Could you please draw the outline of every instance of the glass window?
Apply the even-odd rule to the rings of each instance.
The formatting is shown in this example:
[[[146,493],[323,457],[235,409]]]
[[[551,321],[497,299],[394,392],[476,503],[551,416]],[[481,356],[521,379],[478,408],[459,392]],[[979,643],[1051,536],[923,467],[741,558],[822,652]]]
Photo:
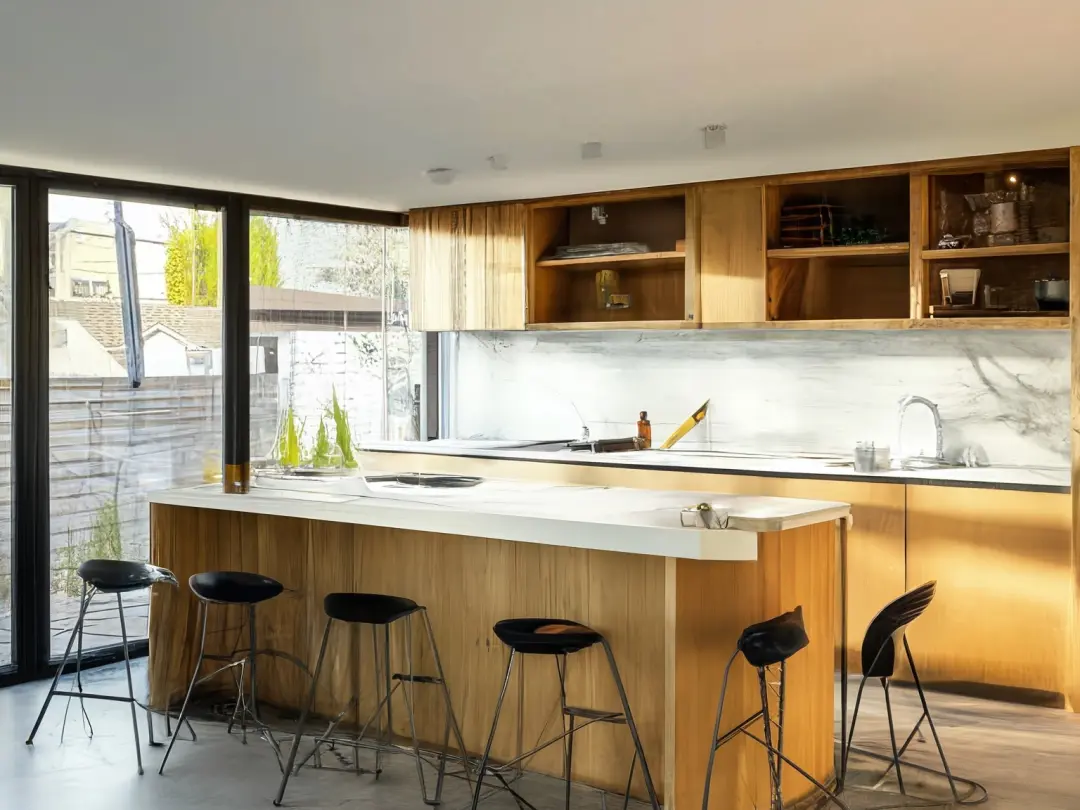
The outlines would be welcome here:
[[[253,467],[352,467],[359,442],[382,439],[411,440],[419,437],[419,398],[422,394],[422,336],[408,329],[408,233],[406,229],[265,215],[251,217],[251,457]]]
[[[91,196],[49,195],[50,245],[50,415],[51,632],[53,657],[60,657],[77,616],[82,584],[75,572],[82,560],[101,557],[147,560],[149,551],[149,510],[145,494],[156,489],[196,484],[219,472],[222,413],[219,213],[168,206],[114,201]],[[86,624],[84,648],[92,649],[120,643],[120,630],[115,600],[101,595],[92,604]],[[124,596],[128,633],[133,639],[147,635],[148,592],[143,591]],[[137,328],[125,327],[125,313],[138,316]]]
[[[0,441],[9,448],[11,443],[11,312],[14,238],[14,196],[12,187],[0,185]],[[0,504],[4,505],[0,513],[0,669],[12,663],[12,612],[11,531],[10,508],[11,499],[10,476],[10,453],[5,453],[0,464]]]

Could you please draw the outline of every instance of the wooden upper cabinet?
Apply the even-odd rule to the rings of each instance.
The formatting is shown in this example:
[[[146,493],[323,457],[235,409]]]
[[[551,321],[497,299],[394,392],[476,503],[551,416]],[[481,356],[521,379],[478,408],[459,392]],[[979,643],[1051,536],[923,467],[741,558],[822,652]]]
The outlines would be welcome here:
[[[410,319],[412,328],[421,331],[518,330],[524,329],[524,209],[521,204],[468,205],[410,211],[411,250],[410,261]]]
[[[761,322],[766,319],[766,266],[764,244],[763,203],[764,189],[762,185],[717,184],[701,184],[690,192],[696,198],[698,271],[700,279],[700,320],[706,328],[711,324]]]

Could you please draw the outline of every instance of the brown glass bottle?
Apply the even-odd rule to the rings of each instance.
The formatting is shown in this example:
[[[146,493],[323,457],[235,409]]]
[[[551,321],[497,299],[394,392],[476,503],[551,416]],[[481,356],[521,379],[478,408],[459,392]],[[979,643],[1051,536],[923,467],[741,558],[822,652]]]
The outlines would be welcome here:
[[[652,439],[651,424],[648,419],[646,410],[639,413],[639,420],[637,424],[637,436],[641,441],[643,449],[651,448]]]

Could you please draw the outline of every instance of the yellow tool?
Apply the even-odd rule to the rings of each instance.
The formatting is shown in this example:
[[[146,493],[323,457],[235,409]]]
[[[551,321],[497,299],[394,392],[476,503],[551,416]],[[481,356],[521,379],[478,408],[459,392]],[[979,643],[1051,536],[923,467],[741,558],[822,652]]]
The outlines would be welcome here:
[[[706,400],[706,402],[701,406],[670,435],[660,448],[664,450],[669,449],[680,440],[698,424],[703,420],[706,414],[710,400]]]

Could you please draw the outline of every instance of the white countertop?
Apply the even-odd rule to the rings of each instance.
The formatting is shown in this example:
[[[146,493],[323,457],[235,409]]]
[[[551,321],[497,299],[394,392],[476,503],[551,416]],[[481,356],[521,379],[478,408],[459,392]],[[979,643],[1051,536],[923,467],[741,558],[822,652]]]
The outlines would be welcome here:
[[[892,470],[869,473],[856,473],[850,465],[840,466],[840,459],[713,452],[686,452],[653,450],[596,454],[571,450],[541,451],[511,446],[506,442],[461,440],[436,440],[428,442],[367,442],[361,450],[372,452],[400,452],[542,462],[738,474],[759,474],[764,475],[936,485],[950,485],[1062,492],[1069,492],[1071,474],[1069,468],[1000,466],[966,467],[919,470]]]
[[[474,487],[449,489],[420,488],[392,483],[365,484],[361,478],[326,479],[278,480],[254,487],[248,495],[227,495],[215,484],[150,493],[149,503],[273,515],[571,547],[703,560],[756,560],[757,533],[790,529],[848,517],[848,503],[769,497],[673,492],[601,487],[566,486],[489,479]],[[682,527],[681,510],[708,502],[719,517],[726,516],[726,528]]]

